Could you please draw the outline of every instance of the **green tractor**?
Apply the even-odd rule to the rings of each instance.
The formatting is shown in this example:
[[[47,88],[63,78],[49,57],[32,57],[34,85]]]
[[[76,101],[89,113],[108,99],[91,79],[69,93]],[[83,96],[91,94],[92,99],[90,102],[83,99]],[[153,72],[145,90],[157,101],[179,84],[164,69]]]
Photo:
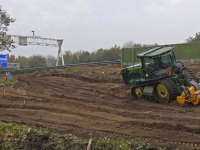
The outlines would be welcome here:
[[[189,102],[193,102],[195,104],[199,103],[200,86],[196,81],[198,80],[192,71],[186,68],[183,62],[176,61],[172,46],[160,46],[149,49],[145,50],[137,54],[137,58],[141,59],[141,63],[122,69],[121,73],[123,77],[125,85],[132,87],[131,92],[133,96],[137,99],[146,99],[150,101],[157,101],[161,103],[169,103],[177,98],[178,102],[182,104]],[[178,97],[179,95],[179,101]]]

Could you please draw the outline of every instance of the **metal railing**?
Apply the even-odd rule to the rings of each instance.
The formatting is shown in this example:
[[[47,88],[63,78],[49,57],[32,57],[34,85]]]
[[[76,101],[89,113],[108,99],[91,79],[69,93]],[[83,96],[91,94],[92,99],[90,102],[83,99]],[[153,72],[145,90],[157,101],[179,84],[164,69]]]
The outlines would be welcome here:
[[[0,67],[0,73],[7,72],[5,71],[12,72],[19,72],[30,71],[43,70],[54,69],[58,69],[71,67],[82,66],[94,66],[99,65],[114,64],[120,64],[121,62],[121,60],[116,60],[118,61],[112,61],[96,62],[87,63],[73,64],[63,65],[57,66],[47,67],[43,67],[29,68],[21,69],[17,70],[19,69],[13,70],[3,68],[5,69],[3,70],[2,71]]]

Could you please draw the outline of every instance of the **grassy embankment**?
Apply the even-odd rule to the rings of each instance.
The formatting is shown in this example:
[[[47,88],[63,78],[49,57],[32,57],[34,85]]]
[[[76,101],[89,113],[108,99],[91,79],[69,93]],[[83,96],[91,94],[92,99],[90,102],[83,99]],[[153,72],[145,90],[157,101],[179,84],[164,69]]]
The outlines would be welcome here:
[[[78,137],[71,134],[60,134],[55,131],[50,129],[37,127],[26,125],[18,125],[15,123],[6,123],[0,122],[0,149],[4,149],[15,150],[17,149],[22,150],[22,149],[27,150],[52,150],[56,149],[63,150],[61,149],[80,150],[86,150],[88,146],[88,143],[89,139]],[[115,140],[111,140],[105,137],[106,138],[93,139],[91,144],[90,146],[90,150],[130,150],[134,149],[139,150],[164,150],[164,148],[157,148],[153,147],[149,144],[141,143],[143,142],[128,141],[121,139]]]

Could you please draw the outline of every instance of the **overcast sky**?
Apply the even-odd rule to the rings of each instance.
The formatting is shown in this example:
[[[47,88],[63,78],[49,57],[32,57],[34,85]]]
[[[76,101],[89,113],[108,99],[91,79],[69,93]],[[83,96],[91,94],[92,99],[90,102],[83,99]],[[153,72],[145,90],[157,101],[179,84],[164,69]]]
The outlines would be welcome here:
[[[79,50],[83,50],[91,52],[99,49],[100,48],[110,48],[116,45],[121,46],[128,41],[134,41],[135,43],[150,44],[156,43],[161,44],[185,43],[185,39],[200,31],[200,21],[199,17],[200,11],[200,0],[0,0],[0,4],[12,18],[16,18],[16,22],[12,23],[9,27],[7,34],[18,35],[31,36],[34,29],[35,35],[47,38],[63,39],[62,51],[71,50],[73,53]],[[56,56],[57,54],[58,48],[53,47],[31,46],[19,46],[10,53],[11,54],[26,56],[30,56],[34,54],[48,55],[49,54]]]

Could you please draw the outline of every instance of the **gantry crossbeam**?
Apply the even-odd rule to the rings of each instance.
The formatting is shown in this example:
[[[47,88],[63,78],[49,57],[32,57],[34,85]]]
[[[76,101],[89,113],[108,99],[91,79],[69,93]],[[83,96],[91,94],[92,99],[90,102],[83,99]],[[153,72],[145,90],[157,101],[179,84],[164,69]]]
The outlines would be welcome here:
[[[64,65],[64,61],[62,52],[61,48],[63,40],[64,39],[57,39],[47,38],[43,38],[39,36],[28,36],[14,35],[10,35],[6,34],[6,38],[9,40],[13,41],[15,43],[21,45],[19,46],[35,45],[46,46],[59,47],[58,52],[56,67],[58,65],[59,57],[61,57],[62,61],[62,65]]]
[[[8,39],[14,40],[12,41],[20,45],[37,45],[46,46],[59,47],[58,42],[58,40],[63,40],[61,39],[55,39],[47,38],[43,38],[39,36],[28,36],[12,35],[5,35],[9,38]]]

